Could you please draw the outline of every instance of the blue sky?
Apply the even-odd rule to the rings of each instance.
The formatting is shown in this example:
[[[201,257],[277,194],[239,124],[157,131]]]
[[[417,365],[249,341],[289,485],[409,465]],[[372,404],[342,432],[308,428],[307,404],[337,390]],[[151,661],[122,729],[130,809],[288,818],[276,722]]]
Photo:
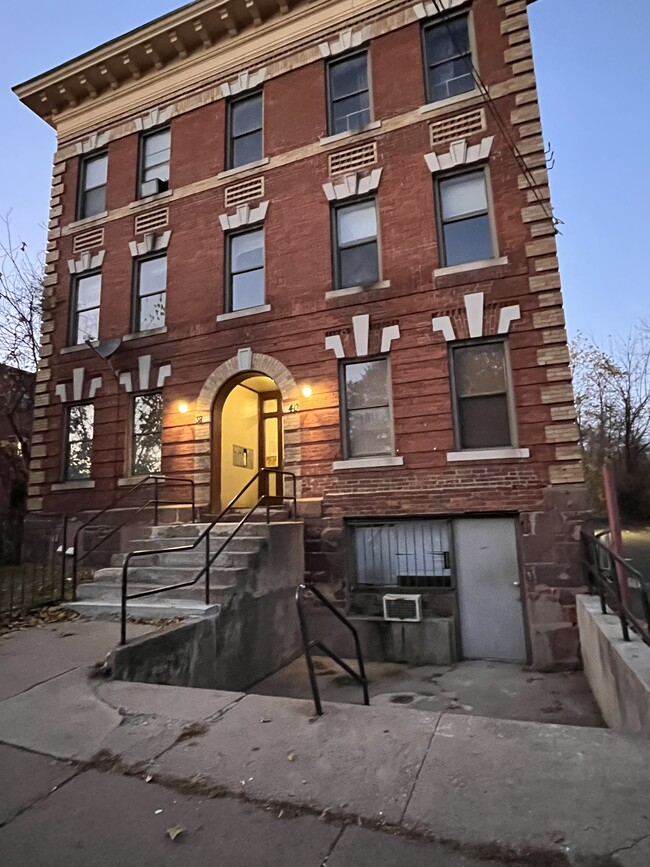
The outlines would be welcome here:
[[[638,318],[650,319],[650,304],[645,245],[650,246],[649,229],[650,171],[646,154],[650,137],[650,65],[646,43],[650,28],[649,0],[626,0],[625,4],[604,0],[537,0],[530,12],[545,139],[551,142],[556,160],[550,177],[556,214],[564,221],[559,249],[569,333],[579,329],[602,339],[611,333],[625,333]],[[23,0],[12,5],[10,38],[5,38],[0,65],[0,215],[11,211],[14,233],[28,243],[31,252],[44,249],[54,131],[17,101],[10,87],[183,4],[174,0],[112,0],[109,7],[80,0],[65,0],[65,5],[47,0]]]

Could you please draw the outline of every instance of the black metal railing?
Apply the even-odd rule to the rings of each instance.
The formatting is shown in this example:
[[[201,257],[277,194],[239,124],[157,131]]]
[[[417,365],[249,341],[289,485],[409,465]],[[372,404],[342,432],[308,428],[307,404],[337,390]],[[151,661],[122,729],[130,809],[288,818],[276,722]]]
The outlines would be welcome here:
[[[365,672],[362,653],[357,630],[349,620],[328,600],[324,594],[313,585],[302,584],[297,588],[295,597],[299,617],[301,633],[315,709],[317,716],[322,716],[323,712],[319,689],[311,652],[316,647],[337,664],[362,687],[363,693],[364,705],[369,706],[368,681]],[[359,670],[357,672],[329,648],[319,639],[310,640],[304,606],[304,597],[306,593],[310,593],[322,604],[351,632],[353,637]]]
[[[644,642],[650,645],[650,585],[645,576],[612,550],[592,532],[581,530],[581,536],[583,555],[583,570],[586,582],[592,594],[599,593],[602,614],[607,614],[607,605],[618,615],[624,641],[630,641],[629,630],[631,626]]]
[[[74,535],[72,550],[72,598],[76,601],[79,563],[87,557],[128,524],[132,523],[135,517],[148,509],[153,508],[153,525],[158,523],[160,507],[166,505],[182,506],[191,505],[192,522],[196,521],[195,481],[192,479],[165,474],[150,474],[126,489],[107,507],[99,511],[77,528]],[[101,534],[101,538],[90,547],[80,553],[81,544],[84,533],[101,518],[120,507],[124,508],[125,502],[135,494],[153,483],[153,496],[137,506],[128,507],[129,514],[123,521],[111,527],[109,531]],[[159,484],[171,482],[175,485],[189,485],[191,493],[189,500],[164,500],[160,498]],[[68,554],[67,542],[64,542],[62,571],[66,570],[65,562]]]
[[[293,505],[292,515],[295,519],[297,512],[297,483],[295,474],[287,471],[269,468],[261,468],[210,524],[202,531],[191,545],[173,546],[153,550],[148,549],[131,552],[126,555],[122,568],[121,617],[120,644],[126,644],[127,607],[129,600],[147,597],[196,585],[204,576],[205,580],[205,604],[210,604],[210,568],[259,507],[264,504],[266,508],[266,523],[270,524],[270,509],[274,500],[291,501]],[[202,542],[205,542],[205,561],[199,573],[193,579],[130,594],[128,592],[128,569],[133,559],[145,556],[194,551]],[[233,509],[241,498],[256,481],[262,481],[264,491],[215,551],[211,550],[210,535],[215,526]],[[278,476],[283,482],[285,477],[290,477],[292,481],[292,495],[288,497],[283,495],[269,495],[271,474],[276,475],[276,487]]]

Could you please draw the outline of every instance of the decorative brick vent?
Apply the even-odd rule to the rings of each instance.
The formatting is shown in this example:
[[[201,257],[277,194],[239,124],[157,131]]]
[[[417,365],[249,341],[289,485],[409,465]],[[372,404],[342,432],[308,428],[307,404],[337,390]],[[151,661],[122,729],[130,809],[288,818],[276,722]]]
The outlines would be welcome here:
[[[329,172],[331,176],[343,173],[354,172],[364,168],[377,162],[377,142],[370,142],[365,144],[353,147],[331,154],[329,158]]]
[[[153,210],[140,215],[135,218],[135,234],[147,233],[166,226],[169,220],[169,208],[161,208],[163,209]]]
[[[100,246],[104,243],[104,228],[96,228],[75,236],[73,242],[73,252],[74,254]]]
[[[483,108],[473,111],[439,120],[430,124],[430,142],[432,146],[448,141],[462,138],[485,129],[485,112]]]
[[[259,199],[264,196],[264,177],[253,178],[230,186],[225,189],[225,208],[234,207],[246,203],[252,200]]]

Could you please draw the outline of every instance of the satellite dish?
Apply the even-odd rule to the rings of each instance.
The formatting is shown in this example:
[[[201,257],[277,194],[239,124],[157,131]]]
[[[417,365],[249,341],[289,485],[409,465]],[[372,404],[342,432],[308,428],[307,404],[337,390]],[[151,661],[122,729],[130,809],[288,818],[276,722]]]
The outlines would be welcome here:
[[[86,342],[93,350],[97,355],[103,359],[107,360],[115,353],[122,343],[122,338],[117,337],[95,343],[88,340]]]

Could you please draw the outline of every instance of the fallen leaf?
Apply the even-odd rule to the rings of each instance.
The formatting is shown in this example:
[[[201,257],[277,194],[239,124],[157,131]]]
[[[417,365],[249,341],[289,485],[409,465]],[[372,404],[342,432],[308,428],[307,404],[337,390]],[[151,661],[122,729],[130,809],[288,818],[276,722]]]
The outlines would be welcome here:
[[[288,760],[291,762],[295,761],[296,756],[295,755],[294,753],[289,753],[287,756]]]
[[[185,827],[179,826],[175,826],[171,828],[168,828],[166,832],[169,837],[172,841],[175,841],[177,837],[186,831]]]

